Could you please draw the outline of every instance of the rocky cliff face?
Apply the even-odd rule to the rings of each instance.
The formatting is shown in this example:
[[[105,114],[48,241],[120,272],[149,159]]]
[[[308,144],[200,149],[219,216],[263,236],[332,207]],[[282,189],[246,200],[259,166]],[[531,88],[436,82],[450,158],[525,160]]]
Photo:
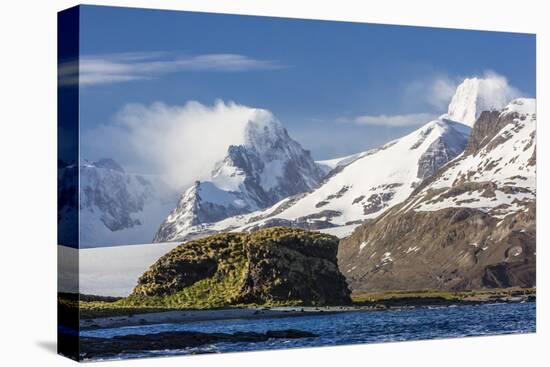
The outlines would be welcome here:
[[[124,302],[128,303],[153,304],[160,302],[165,305],[184,307],[207,307],[254,303],[272,305],[283,304],[323,305],[350,303],[349,292],[344,278],[338,269],[336,262],[338,239],[332,236],[301,230],[278,227],[259,231],[252,234],[238,233],[228,233],[214,235],[182,244],[161,258],[145,273],[141,276],[131,296]]]
[[[463,152],[465,146],[469,136],[463,132],[465,131],[458,129],[450,129],[447,133],[435,139],[420,157],[418,163],[418,170],[417,177],[419,180],[423,180],[431,176],[440,168]]]
[[[252,212],[272,205],[285,198],[310,190],[320,182],[325,172],[312,160],[310,153],[302,148],[299,143],[291,139],[286,130],[268,111],[257,110],[251,120],[246,125],[244,131],[244,144],[229,147],[226,155],[214,168],[210,179],[197,182],[182,195],[176,207],[162,223],[155,236],[154,242],[176,241],[188,239],[209,233],[208,225],[229,217]]]
[[[342,240],[339,251],[339,264],[353,291],[357,293],[393,289],[468,289],[486,287],[532,286],[536,285],[535,270],[536,209],[535,160],[535,100],[517,99],[502,110],[482,113],[476,122],[464,153],[416,188],[409,198],[372,221],[361,226],[349,238]]]

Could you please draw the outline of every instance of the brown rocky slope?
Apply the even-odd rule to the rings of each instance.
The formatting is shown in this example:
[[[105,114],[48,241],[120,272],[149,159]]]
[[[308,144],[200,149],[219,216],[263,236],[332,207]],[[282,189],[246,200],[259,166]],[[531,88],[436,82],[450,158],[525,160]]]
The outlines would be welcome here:
[[[532,202],[528,211],[506,217],[502,222],[479,210],[468,208],[450,208],[432,212],[411,212],[398,216],[389,215],[361,227],[350,237],[342,241],[339,253],[339,260],[342,271],[346,276],[353,292],[361,293],[374,291],[424,289],[459,290],[485,288],[500,288],[516,286],[531,287],[535,285],[535,207]]]

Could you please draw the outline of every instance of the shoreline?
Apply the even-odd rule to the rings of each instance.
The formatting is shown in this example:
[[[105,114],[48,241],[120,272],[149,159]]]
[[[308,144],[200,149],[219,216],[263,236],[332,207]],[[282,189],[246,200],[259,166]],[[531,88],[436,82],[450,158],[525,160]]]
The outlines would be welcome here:
[[[267,309],[261,307],[255,308],[252,307],[248,308],[232,308],[196,310],[172,310],[134,314],[123,316],[103,317],[91,319],[80,319],[80,330],[90,330],[106,328],[112,328],[132,326],[140,326],[167,323],[189,323],[207,321],[232,320],[244,319],[249,320],[315,315],[326,314],[332,314],[346,310],[335,310],[341,307],[331,307],[330,311],[325,308],[309,307],[301,307],[297,309],[294,307],[280,307]]]
[[[485,292],[460,299],[447,299],[443,297],[412,297],[408,296],[397,298],[380,299],[372,301],[356,301],[353,305],[331,306],[289,306],[267,307],[255,307],[208,309],[168,310],[164,311],[157,310],[149,312],[138,313],[133,310],[129,310],[127,315],[121,315],[81,319],[79,325],[81,330],[86,330],[151,325],[167,323],[190,323],[206,321],[233,320],[243,319],[248,320],[308,316],[318,316],[346,312],[366,312],[407,310],[427,308],[451,307],[473,305],[536,302],[536,292],[525,292],[521,294],[510,293],[506,294],[491,292]]]

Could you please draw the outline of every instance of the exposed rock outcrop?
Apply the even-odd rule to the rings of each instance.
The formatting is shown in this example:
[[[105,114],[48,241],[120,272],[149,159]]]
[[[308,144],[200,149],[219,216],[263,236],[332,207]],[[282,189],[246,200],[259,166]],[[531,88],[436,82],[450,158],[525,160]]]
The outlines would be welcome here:
[[[241,304],[292,304],[315,305],[345,304],[350,302],[349,291],[344,278],[338,269],[336,261],[338,239],[333,236],[297,229],[277,227],[250,233],[227,233],[214,235],[182,244],[162,257],[146,272],[141,276],[131,296],[125,300],[126,304],[154,305],[158,304],[181,307],[216,307]]]

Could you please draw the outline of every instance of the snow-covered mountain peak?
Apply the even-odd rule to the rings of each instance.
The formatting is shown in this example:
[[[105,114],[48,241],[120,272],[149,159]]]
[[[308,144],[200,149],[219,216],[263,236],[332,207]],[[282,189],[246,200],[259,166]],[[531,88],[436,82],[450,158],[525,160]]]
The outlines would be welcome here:
[[[83,248],[126,244],[147,243],[151,241],[155,231],[172,207],[177,197],[170,187],[160,176],[152,175],[144,175],[126,172],[121,165],[111,158],[103,158],[96,161],[82,159],[79,165],[72,164],[59,167],[58,185],[60,189],[59,214],[58,221],[61,227],[76,224],[72,222],[77,216],[80,222],[79,231],[79,246]],[[75,169],[79,174],[79,180],[73,180]]]
[[[245,125],[245,137],[248,137],[248,134],[253,134],[258,132],[267,131],[274,133],[274,132],[283,128],[279,120],[269,111],[264,109],[255,108],[251,110],[250,116]]]
[[[286,130],[278,119],[275,118],[271,112],[263,109],[254,109],[251,117],[246,124],[243,132],[244,134],[244,146],[248,148],[252,148],[259,153],[266,152],[284,144],[281,144],[281,140],[286,141],[291,140]]]
[[[457,88],[455,93],[450,102],[446,116],[449,119],[463,123],[471,127],[483,111],[502,110],[516,95],[516,90],[509,86],[505,78],[490,75],[485,78],[479,78],[475,77],[465,79]]]
[[[477,78],[468,78],[460,84],[452,98],[448,108],[448,118],[457,121],[459,121],[472,126],[477,116],[477,103],[480,80]]]
[[[486,212],[496,218],[503,218],[509,214],[524,210],[536,196],[536,130],[535,99],[521,98],[513,101],[500,111],[483,113],[475,125],[464,153],[436,175],[432,177],[421,186],[415,196],[409,199],[409,203],[403,207],[402,211],[433,211],[451,207],[472,208]]]
[[[200,181],[182,195],[177,206],[163,222],[155,237],[156,242],[179,240],[191,238],[204,231],[207,225],[229,217],[240,215],[268,207],[287,197],[308,191],[315,187],[323,178],[324,173],[311,157],[310,153],[302,148],[300,144],[291,138],[284,127],[269,111],[261,109],[250,109],[243,131],[244,135],[242,144],[234,144],[229,146],[224,158],[217,162],[209,178]]]

